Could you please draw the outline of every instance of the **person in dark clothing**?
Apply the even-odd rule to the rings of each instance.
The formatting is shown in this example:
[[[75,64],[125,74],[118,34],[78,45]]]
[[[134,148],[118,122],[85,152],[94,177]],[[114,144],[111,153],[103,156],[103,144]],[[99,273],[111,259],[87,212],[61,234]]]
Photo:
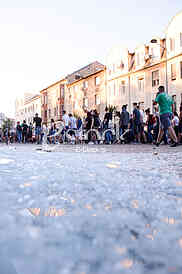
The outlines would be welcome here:
[[[20,124],[20,122],[17,122],[16,130],[16,134],[18,142],[20,143],[22,140],[22,128]]]
[[[104,129],[108,129],[109,121],[110,120],[112,120],[112,115],[109,111],[107,107],[105,109],[106,114],[105,112],[104,121],[104,127],[103,125]]]
[[[33,121],[35,124],[35,132],[37,144],[40,144],[41,132],[41,128],[42,120],[39,116],[38,118],[38,113],[36,113],[36,114]]]
[[[22,143],[26,143],[27,142],[28,132],[28,126],[25,120],[24,120],[22,124]]]
[[[86,131],[89,131],[88,136],[88,141],[90,142],[92,139],[92,132],[89,130],[93,129],[94,122],[93,113],[91,112],[87,112],[87,116],[85,120],[86,124]]]
[[[99,129],[101,125],[101,123],[99,115],[96,109],[95,111],[94,109],[93,114],[93,118],[94,122],[93,120],[93,126],[95,129]]]
[[[128,111],[127,110],[127,105],[123,105],[122,107],[122,111],[120,115],[120,130],[121,128],[120,133],[123,134],[128,128],[128,126],[130,118],[129,116],[130,116]]]
[[[31,122],[30,123],[28,129],[28,140],[29,142],[33,142],[32,137],[33,130],[33,126]]]
[[[92,112],[87,112],[87,116],[85,120],[86,124],[86,129],[87,131],[91,129],[93,126],[93,117],[91,113]]]
[[[4,130],[4,135],[6,144],[8,145],[9,143],[10,131],[8,127],[7,126]]]
[[[153,141],[153,136],[152,132],[154,128],[154,123],[155,125],[156,120],[154,115],[150,113],[150,108],[148,108],[148,110],[147,108],[145,112],[147,116],[146,126],[147,124],[147,138],[149,143],[152,143]]]
[[[133,118],[134,128],[134,132],[135,138],[137,142],[140,142],[140,123],[141,125],[140,120],[140,112],[137,108],[137,103],[133,103],[133,108],[134,106],[133,113]]]

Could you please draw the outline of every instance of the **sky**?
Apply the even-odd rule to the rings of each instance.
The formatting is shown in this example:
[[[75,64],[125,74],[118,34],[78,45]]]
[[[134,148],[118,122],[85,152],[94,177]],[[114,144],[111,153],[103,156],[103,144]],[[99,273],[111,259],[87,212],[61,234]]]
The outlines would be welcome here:
[[[8,0],[4,1],[0,0],[0,112],[3,112],[10,117],[14,117],[14,106],[15,98],[22,95],[26,92],[39,93],[39,91],[70,73],[96,60],[105,63],[105,59],[110,49],[115,46],[121,45],[133,50],[139,45],[150,41],[153,37],[160,36],[164,37],[164,33],[167,26],[172,17],[182,10],[182,4],[181,0],[155,0],[151,1],[141,0],[129,0],[125,1],[121,0],[68,0],[64,1],[58,0]]]

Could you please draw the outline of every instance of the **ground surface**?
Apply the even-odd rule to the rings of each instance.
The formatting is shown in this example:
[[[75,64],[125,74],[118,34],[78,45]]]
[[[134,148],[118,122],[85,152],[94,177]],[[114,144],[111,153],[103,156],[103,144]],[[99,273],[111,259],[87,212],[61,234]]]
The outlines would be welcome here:
[[[7,274],[114,274],[120,273],[153,274],[182,273],[182,146],[174,149],[163,146],[156,150],[151,146],[145,145],[85,146],[52,146],[48,148],[49,152],[37,150],[38,146],[26,145],[9,146],[0,145],[0,199],[1,207],[0,230],[0,273]]]

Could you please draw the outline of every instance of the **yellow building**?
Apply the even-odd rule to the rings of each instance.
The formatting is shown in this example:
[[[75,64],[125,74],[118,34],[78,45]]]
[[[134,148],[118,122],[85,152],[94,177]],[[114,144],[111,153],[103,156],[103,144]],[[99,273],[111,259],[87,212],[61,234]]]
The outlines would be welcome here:
[[[65,94],[65,109],[67,113],[71,113],[77,116],[83,117],[85,114],[85,112],[90,110],[95,109],[102,115],[103,115],[106,104],[105,97],[106,99],[105,78],[105,69],[104,65],[103,65],[98,62],[94,62],[67,76],[67,82]]]
[[[40,92],[41,94],[41,113],[43,122],[44,122],[49,125],[52,118],[58,125],[62,118],[62,114],[64,109],[64,103],[65,89],[66,79],[64,78],[58,81],[59,82],[54,83],[46,88]]]

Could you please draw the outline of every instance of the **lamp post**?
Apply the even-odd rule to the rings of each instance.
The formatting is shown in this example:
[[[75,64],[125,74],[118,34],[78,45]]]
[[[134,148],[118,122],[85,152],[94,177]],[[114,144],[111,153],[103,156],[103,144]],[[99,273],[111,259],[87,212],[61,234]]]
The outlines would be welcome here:
[[[165,66],[166,70],[165,74],[166,78],[166,92],[168,95],[168,68],[167,64],[168,66],[167,60],[168,62],[167,54],[168,56],[167,45],[167,37],[166,40],[166,47],[164,47],[160,45],[161,48],[165,50],[166,50],[166,55]],[[157,39],[153,39],[152,38],[151,43],[153,43],[157,44],[158,43]]]

